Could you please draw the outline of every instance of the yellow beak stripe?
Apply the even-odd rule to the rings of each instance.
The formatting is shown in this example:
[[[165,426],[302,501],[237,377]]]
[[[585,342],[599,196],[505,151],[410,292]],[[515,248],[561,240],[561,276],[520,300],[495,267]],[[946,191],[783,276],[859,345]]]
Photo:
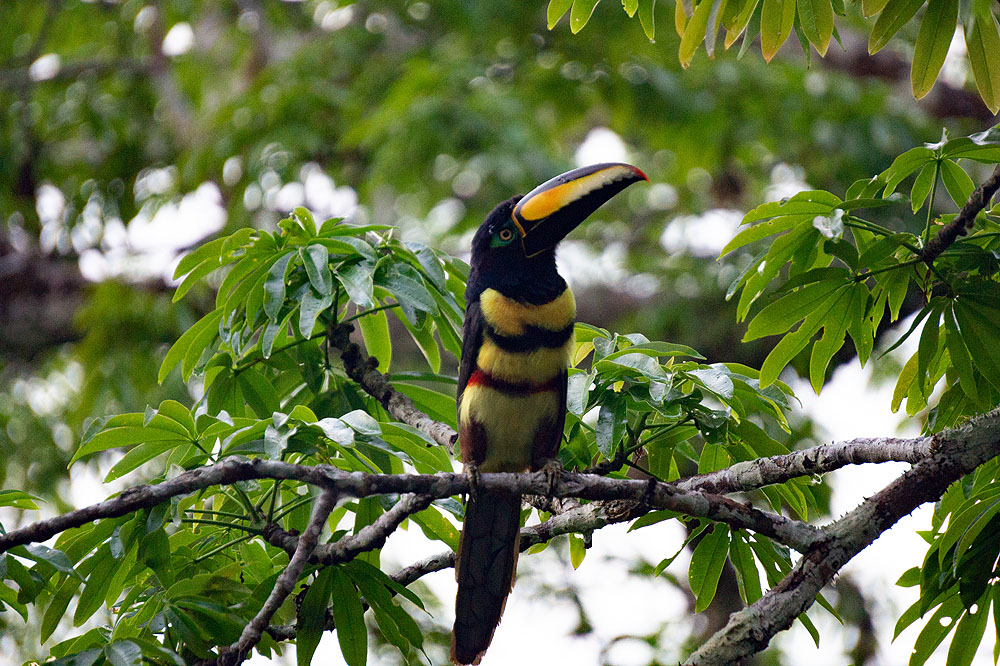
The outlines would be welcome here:
[[[526,195],[515,207],[512,217],[524,236],[526,230],[521,227],[520,221],[533,222],[546,218],[567,205],[620,179],[634,176],[636,171],[634,167],[616,164],[564,183],[549,187],[546,183]]]

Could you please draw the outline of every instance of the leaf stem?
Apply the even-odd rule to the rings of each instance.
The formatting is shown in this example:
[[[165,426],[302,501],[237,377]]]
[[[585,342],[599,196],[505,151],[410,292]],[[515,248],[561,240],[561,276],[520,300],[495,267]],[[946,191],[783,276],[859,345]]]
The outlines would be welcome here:
[[[358,313],[344,320],[343,323],[349,323],[360,318],[380,311],[399,307],[399,303],[393,303],[372,308]]]
[[[916,257],[894,265],[871,270],[855,275],[854,278],[855,282],[860,282],[874,275],[886,272],[911,265],[922,263],[923,259],[919,257]]]
[[[201,509],[186,509],[187,512],[228,517],[240,520],[252,520],[247,516],[231,512],[220,511]]]
[[[190,561],[188,565],[196,564],[209,558],[241,542],[254,538],[255,534],[246,534],[235,538],[208,551]]]
[[[242,525],[218,520],[208,519],[182,518],[180,522],[184,523],[198,525],[211,525],[233,529],[244,531],[251,535],[258,536],[262,536],[263,532],[256,528],[246,525]]]

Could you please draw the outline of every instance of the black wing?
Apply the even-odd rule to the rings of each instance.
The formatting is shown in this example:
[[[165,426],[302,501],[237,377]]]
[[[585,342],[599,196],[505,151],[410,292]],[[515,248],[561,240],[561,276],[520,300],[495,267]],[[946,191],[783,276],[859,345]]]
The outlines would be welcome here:
[[[481,311],[479,300],[476,299],[468,303],[463,324],[463,337],[458,381],[457,402],[460,411],[462,395],[470,377],[476,368],[478,352],[482,344],[483,332],[485,321]]]

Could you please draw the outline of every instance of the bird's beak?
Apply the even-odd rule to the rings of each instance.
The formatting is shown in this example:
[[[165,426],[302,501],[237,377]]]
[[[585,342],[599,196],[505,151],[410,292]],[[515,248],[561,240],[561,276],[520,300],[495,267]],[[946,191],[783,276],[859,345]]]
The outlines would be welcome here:
[[[622,163],[603,163],[575,169],[555,177],[533,189],[517,203],[512,213],[512,218],[521,234],[524,251],[529,258],[553,247],[600,206],[634,182],[648,179],[643,172],[634,166]]]

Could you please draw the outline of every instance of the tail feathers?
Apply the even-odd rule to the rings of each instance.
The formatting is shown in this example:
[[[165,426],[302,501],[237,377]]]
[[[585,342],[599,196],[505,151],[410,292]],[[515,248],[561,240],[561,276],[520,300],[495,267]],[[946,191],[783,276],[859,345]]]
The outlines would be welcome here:
[[[458,588],[456,603],[456,618],[452,636],[451,659],[455,664],[478,664],[491,641],[504,609],[507,596],[512,588],[519,549],[519,534],[521,501],[519,495],[501,491],[481,491],[468,502],[456,565]]]

